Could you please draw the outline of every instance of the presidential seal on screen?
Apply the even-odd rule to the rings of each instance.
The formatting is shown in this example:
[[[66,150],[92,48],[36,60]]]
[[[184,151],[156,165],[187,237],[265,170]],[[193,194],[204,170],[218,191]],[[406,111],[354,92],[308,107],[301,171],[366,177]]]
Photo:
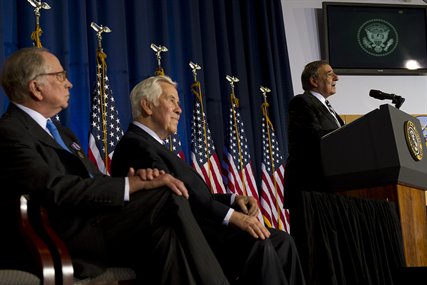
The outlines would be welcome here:
[[[394,51],[398,44],[399,39],[398,34],[396,30],[392,24],[384,20],[380,19],[372,19],[365,22],[359,27],[357,35],[357,39],[359,44],[363,51],[373,56],[379,57],[388,55]]]
[[[414,160],[419,161],[423,159],[423,140],[422,140],[420,135],[417,130],[415,124],[411,121],[406,121],[404,124],[404,129],[405,137],[407,144],[409,150]]]

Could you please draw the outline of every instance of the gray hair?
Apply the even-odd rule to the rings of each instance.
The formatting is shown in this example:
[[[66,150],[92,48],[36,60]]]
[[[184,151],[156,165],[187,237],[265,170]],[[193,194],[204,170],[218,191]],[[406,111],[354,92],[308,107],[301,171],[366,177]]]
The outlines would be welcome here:
[[[45,62],[42,53],[48,51],[47,49],[34,47],[30,47],[21,49],[12,54],[4,63],[2,74],[0,76],[0,82],[8,97],[12,101],[19,103],[25,102],[29,96],[28,83],[35,78],[38,74],[46,72]]]
[[[301,75],[301,80],[302,86],[304,91],[308,91],[312,89],[313,87],[310,82],[310,78],[313,77],[317,78],[319,68],[324,65],[328,65],[329,63],[325,60],[317,60],[319,61],[314,61],[309,63],[305,66],[303,71]]]
[[[145,98],[148,102],[152,103],[157,106],[159,98],[162,93],[162,89],[159,83],[164,82],[173,85],[176,89],[177,83],[173,81],[170,77],[162,75],[156,76],[150,77],[142,81],[135,86],[132,90],[130,94],[130,99],[133,119],[135,119],[142,115],[140,103],[141,99]]]

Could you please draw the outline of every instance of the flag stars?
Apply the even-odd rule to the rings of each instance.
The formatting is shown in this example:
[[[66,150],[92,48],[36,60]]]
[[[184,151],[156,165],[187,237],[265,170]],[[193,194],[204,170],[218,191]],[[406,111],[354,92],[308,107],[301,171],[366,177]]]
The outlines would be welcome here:
[[[106,151],[112,152],[117,142],[123,134],[123,131],[120,126],[120,121],[114,104],[115,100],[112,94],[111,87],[109,83],[109,78],[103,72],[101,65],[97,65],[97,77],[98,79],[95,85],[95,89],[93,93],[91,123],[92,129],[91,131],[95,139],[95,143],[99,151],[105,151],[103,147],[104,143],[106,143],[111,147]],[[97,124],[101,121],[102,116],[102,125]],[[105,153],[100,155],[104,157]],[[101,131],[101,125],[102,127],[102,134]]]

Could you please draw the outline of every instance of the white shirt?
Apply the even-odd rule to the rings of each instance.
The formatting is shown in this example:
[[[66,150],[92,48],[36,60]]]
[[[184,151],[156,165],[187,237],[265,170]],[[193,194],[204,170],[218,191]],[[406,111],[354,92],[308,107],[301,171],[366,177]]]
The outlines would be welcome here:
[[[335,119],[336,122],[339,127],[341,127],[341,125],[338,119],[337,118],[335,113],[331,112],[331,111],[327,105],[326,102],[326,98],[319,93],[314,91],[310,91],[312,95],[318,99],[326,108]]]

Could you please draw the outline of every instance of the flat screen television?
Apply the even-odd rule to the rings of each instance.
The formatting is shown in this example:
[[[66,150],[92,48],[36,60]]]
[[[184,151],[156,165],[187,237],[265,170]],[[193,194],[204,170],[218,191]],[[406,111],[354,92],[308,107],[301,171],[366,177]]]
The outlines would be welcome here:
[[[325,46],[325,57],[338,74],[427,74],[427,6],[416,5],[374,4],[363,3],[323,2],[323,11]]]

